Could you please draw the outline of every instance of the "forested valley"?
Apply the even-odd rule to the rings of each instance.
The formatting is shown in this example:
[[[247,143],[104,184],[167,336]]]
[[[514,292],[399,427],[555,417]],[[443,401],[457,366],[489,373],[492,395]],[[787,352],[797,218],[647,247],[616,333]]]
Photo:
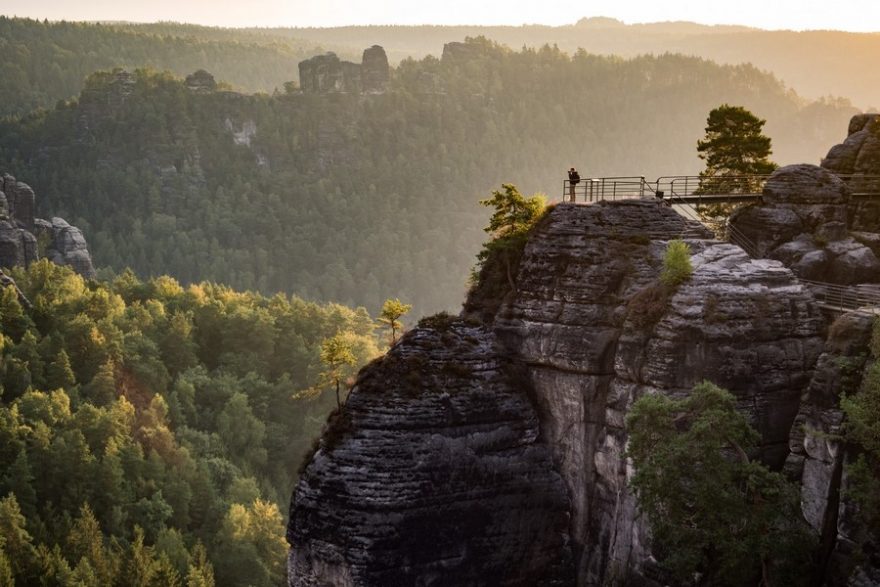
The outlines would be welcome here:
[[[25,297],[20,299],[12,286],[0,291],[0,321],[2,353],[0,432],[0,584],[97,585],[209,586],[214,585],[278,585],[285,576],[284,518],[298,467],[334,403],[330,395],[312,400],[296,399],[299,392],[313,385],[321,367],[318,350],[323,339],[341,336],[356,361],[342,375],[350,378],[356,368],[382,352],[374,321],[365,311],[278,295],[270,298],[204,282],[184,288],[167,276],[143,282],[127,271],[110,282],[86,282],[70,269],[42,261],[12,272]]]
[[[551,47],[513,51],[483,39],[472,39],[468,59],[405,60],[394,70],[388,91],[378,95],[285,93],[248,95],[227,91],[195,92],[174,75],[139,69],[130,78],[107,71],[90,76],[80,97],[0,124],[0,164],[39,192],[41,208],[63,216],[85,231],[98,266],[117,272],[129,267],[142,276],[169,274],[185,283],[208,279],[269,294],[279,291],[376,309],[391,294],[413,303],[417,314],[455,308],[461,300],[485,222],[476,201],[504,181],[516,184],[525,192],[544,191],[557,198],[567,167],[576,165],[583,175],[671,175],[695,172],[699,166],[695,148],[707,111],[723,102],[742,104],[766,120],[777,163],[812,161],[836,141],[855,109],[843,102],[810,102],[799,98],[770,75],[749,66],[720,66],[703,60],[672,55],[625,60],[580,52],[570,55]]]

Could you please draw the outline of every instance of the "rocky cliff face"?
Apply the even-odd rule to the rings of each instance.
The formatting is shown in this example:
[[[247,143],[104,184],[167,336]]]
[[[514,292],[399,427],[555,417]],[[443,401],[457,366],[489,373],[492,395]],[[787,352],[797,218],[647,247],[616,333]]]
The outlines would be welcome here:
[[[35,194],[27,184],[18,181],[9,174],[3,176],[0,194],[0,267],[26,266],[39,258],[38,241],[42,240],[46,245],[45,256],[57,264],[68,265],[86,278],[95,278],[95,272],[85,239],[81,231],[60,218],[53,218],[47,221],[34,217],[35,203]]]
[[[626,412],[645,393],[683,394],[704,378],[730,389],[763,437],[762,458],[773,466],[781,466],[788,452],[788,433],[822,347],[824,322],[809,293],[776,261],[750,259],[739,247],[711,240],[707,230],[650,201],[630,201],[586,206],[562,204],[554,208],[529,237],[512,291],[494,300],[478,288],[467,302],[464,316],[482,321],[483,327],[422,328],[408,334],[386,359],[367,367],[306,468],[290,507],[291,585],[341,585],[431,584],[432,579],[459,585],[533,585],[541,572],[558,584],[600,584],[613,581],[650,583],[654,569],[649,534],[627,485],[631,472],[624,456]],[[667,241],[686,237],[695,253],[693,278],[669,296],[657,284]],[[522,543],[522,531],[531,535],[529,550]],[[559,503],[560,477],[565,497]],[[428,509],[444,513],[432,518]]]
[[[302,477],[292,505],[288,538],[292,546],[289,567],[292,586],[407,585],[570,585],[573,577],[568,545],[568,499],[548,446],[540,441],[539,419],[531,399],[528,378],[500,352],[493,333],[485,328],[443,320],[430,327],[416,329],[382,358],[362,373],[344,409],[334,417]]]

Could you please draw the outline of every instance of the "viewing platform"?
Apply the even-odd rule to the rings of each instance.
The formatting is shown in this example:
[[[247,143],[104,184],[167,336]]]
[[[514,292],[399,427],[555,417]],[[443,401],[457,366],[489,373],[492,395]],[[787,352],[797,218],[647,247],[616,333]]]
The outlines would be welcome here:
[[[707,205],[743,203],[760,200],[764,186],[770,175],[744,175],[740,176],[711,177],[691,176],[664,176],[650,182],[643,176],[597,177],[581,179],[574,187],[567,178],[563,183],[562,201],[588,203],[603,201],[651,197],[674,200],[673,204],[687,204],[698,207]],[[880,200],[880,175],[837,175],[849,185],[852,199]]]

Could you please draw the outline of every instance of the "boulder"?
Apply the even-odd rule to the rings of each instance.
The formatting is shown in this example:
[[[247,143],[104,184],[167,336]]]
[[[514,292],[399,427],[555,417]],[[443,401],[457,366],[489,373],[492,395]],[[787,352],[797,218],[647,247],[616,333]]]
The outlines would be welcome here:
[[[769,205],[789,204],[798,206],[823,204],[836,205],[845,205],[849,198],[849,191],[845,183],[829,171],[817,166],[808,164],[799,164],[783,167],[775,171],[767,181],[763,190],[762,199],[764,204]]]

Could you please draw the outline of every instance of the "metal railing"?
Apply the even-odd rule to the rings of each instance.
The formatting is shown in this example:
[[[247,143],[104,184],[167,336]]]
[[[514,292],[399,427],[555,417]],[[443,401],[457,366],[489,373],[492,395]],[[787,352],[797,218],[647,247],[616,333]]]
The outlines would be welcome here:
[[[798,278],[798,281],[808,287],[819,304],[828,309],[842,312],[853,311],[863,313],[880,314],[880,285],[866,284],[849,286],[815,281]]]
[[[653,181],[649,181],[643,176],[598,177],[582,179],[574,185],[568,180],[563,181],[562,201],[579,201],[588,203],[600,201],[630,199],[652,196],[662,197],[674,193],[687,202],[699,206],[720,203],[730,203],[754,200],[761,197],[764,187],[770,175],[744,175],[716,177],[682,176],[663,176]],[[880,175],[852,174],[848,175],[837,174],[850,187],[851,195],[858,198],[873,197],[880,198]]]

